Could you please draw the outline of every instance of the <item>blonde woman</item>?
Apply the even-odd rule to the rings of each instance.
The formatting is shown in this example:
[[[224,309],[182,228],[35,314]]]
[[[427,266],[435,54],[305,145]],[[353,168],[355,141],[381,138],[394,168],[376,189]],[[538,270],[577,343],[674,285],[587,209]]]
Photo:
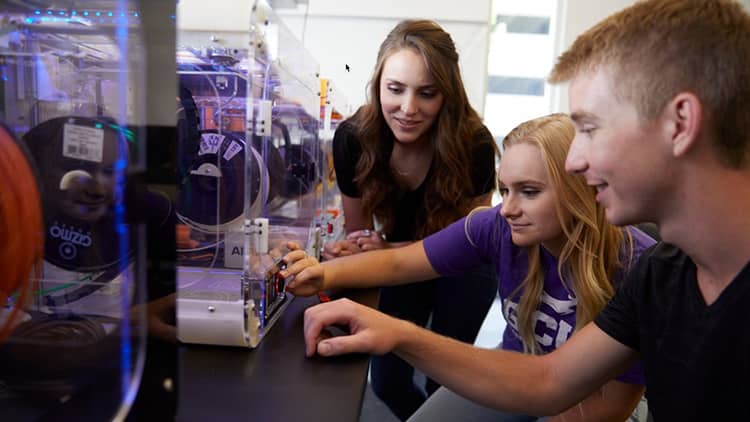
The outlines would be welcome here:
[[[507,350],[544,355],[559,347],[579,328],[590,322],[614,294],[614,286],[645,249],[654,244],[654,240],[635,228],[618,228],[606,222],[604,210],[595,200],[595,191],[582,177],[564,172],[566,155],[575,134],[573,124],[565,114],[555,114],[525,122],[510,132],[503,142],[504,150],[498,173],[499,190],[503,197],[502,206],[475,211],[447,228],[407,247],[357,255],[319,264],[301,251],[293,251],[286,258],[290,265],[285,276],[296,275],[288,288],[295,294],[308,295],[323,289],[391,285],[457,274],[488,262],[494,263],[499,279],[499,291],[507,324],[501,347]],[[398,329],[373,330],[371,324],[389,324],[395,321],[345,301],[312,308],[306,314],[307,353],[328,355],[348,352],[347,345],[371,342],[370,352],[377,354],[387,351]],[[643,394],[645,381],[640,365],[635,365],[575,406],[556,416],[563,420],[626,420]],[[442,388],[413,417],[428,420],[463,420],[467,417],[491,420],[537,420],[533,417],[494,411],[469,402]],[[331,312],[357,313],[363,324],[350,324],[352,335],[324,341],[316,335],[320,328],[316,323],[330,320]],[[439,403],[445,399],[451,404],[447,407]],[[372,338],[376,332],[385,338]]]

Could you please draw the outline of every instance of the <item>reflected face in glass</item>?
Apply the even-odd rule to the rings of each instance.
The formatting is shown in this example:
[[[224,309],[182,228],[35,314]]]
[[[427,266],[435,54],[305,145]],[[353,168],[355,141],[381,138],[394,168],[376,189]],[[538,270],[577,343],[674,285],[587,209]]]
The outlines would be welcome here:
[[[558,199],[557,193],[550,183],[539,146],[528,143],[518,143],[506,148],[501,159],[498,174],[499,190],[502,197],[502,206],[499,212],[506,220],[511,230],[512,240],[515,245],[523,247],[541,244],[554,255],[558,255],[565,242],[565,237],[557,212],[556,206]]]
[[[443,93],[439,92],[422,56],[418,53],[411,49],[406,48],[396,52],[385,60],[380,80],[380,94],[381,108],[385,121],[394,134],[397,141],[404,143],[411,143],[419,141],[432,126],[440,112],[444,99]]]
[[[81,164],[74,169],[60,169],[55,173],[60,177],[55,180],[60,210],[65,214],[83,221],[98,221],[109,213],[114,202],[115,182],[115,172],[114,168],[118,157],[116,149],[117,139],[112,142],[104,142],[101,162],[81,161]]]

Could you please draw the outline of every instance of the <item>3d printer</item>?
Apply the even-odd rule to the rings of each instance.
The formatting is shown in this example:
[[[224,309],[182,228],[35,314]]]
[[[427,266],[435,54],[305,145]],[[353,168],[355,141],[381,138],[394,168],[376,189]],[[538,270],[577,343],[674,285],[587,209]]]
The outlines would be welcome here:
[[[182,342],[249,347],[255,348],[292,299],[277,274],[279,260],[286,252],[286,243],[292,240],[313,255],[319,255],[321,229],[319,215],[323,203],[321,181],[321,147],[318,136],[320,108],[318,65],[264,1],[232,6],[233,17],[211,17],[222,7],[208,8],[200,1],[182,1],[178,6],[178,44],[177,59],[180,93],[177,103],[179,140],[178,247],[178,336]]]

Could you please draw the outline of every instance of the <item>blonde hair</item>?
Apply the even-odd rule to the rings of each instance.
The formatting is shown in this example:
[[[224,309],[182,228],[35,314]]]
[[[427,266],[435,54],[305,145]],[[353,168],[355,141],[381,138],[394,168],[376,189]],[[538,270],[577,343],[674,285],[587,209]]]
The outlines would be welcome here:
[[[627,241],[629,253],[625,254],[629,262],[632,258],[632,237],[627,231],[607,223],[603,207],[596,202],[594,187],[588,186],[582,175],[565,173],[566,156],[575,134],[573,123],[567,115],[558,113],[524,122],[512,130],[503,141],[503,147],[507,149],[513,145],[523,143],[534,145],[539,148],[551,186],[557,194],[556,211],[566,239],[558,259],[558,273],[565,287],[571,290],[577,299],[576,320],[576,331],[590,322],[615,293],[611,281],[622,266],[623,246]],[[521,294],[518,310],[518,330],[527,353],[540,353],[534,334],[533,317],[539,307],[544,286],[542,262],[540,256],[541,244],[527,247],[529,269],[526,277],[511,297]]]
[[[4,308],[8,298],[17,293],[13,309],[0,327],[0,342],[10,334],[20,309],[20,305],[26,302],[32,290],[31,277],[38,279],[41,269],[41,261],[43,254],[43,221],[36,178],[24,155],[9,131],[0,124],[0,181],[0,225],[0,266],[3,270],[3,275],[0,279],[0,309]]]
[[[740,168],[748,164],[750,153],[750,62],[750,16],[738,2],[730,0],[649,0],[639,2],[605,19],[578,37],[569,49],[560,56],[549,78],[551,83],[567,81],[582,72],[603,68],[610,72],[610,81],[618,98],[626,99],[635,104],[643,124],[653,120],[677,93],[691,92],[697,95],[705,108],[708,126],[723,162],[729,167]]]

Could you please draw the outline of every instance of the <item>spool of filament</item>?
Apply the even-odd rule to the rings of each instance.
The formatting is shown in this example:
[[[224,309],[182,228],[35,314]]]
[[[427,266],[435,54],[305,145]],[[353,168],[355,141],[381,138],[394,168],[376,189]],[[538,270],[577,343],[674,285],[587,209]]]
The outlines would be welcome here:
[[[317,179],[315,159],[306,146],[295,144],[290,144],[279,147],[279,151],[285,164],[285,171],[284,182],[282,188],[282,195],[288,198],[293,198],[304,195],[311,191]]]
[[[245,189],[245,157],[248,146],[242,138],[229,132],[221,133],[212,130],[202,132],[197,151],[184,151],[192,156],[192,160],[179,160],[191,164],[185,169],[181,169],[182,176],[179,187],[178,212],[182,220],[194,228],[211,234],[217,230],[224,232],[230,228],[241,225],[245,204],[249,204],[251,215],[259,215],[262,204],[267,198],[268,182],[263,176],[264,170],[262,158],[256,149],[249,145],[250,153],[254,160],[249,167],[250,190],[247,196]]]
[[[118,187],[124,192],[126,188],[126,180],[115,175],[115,167],[126,168],[128,161],[128,146],[122,130],[113,120],[105,118],[71,117],[60,117],[43,122],[26,133],[23,138],[39,172],[45,228],[45,260],[64,269],[83,272],[103,271],[128,260],[132,250],[129,242],[124,250],[119,245],[123,230],[127,231],[124,218],[115,216],[116,199]]]

